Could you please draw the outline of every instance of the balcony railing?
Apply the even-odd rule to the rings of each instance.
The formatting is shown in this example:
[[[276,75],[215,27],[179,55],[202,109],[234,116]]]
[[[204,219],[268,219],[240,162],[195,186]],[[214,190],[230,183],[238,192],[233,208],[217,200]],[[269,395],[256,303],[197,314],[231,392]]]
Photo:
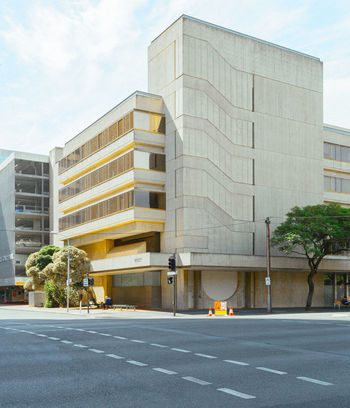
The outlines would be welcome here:
[[[15,212],[18,213],[27,213],[38,214],[42,213],[47,214],[49,213],[49,207],[34,206],[26,205],[16,205],[15,208]]]

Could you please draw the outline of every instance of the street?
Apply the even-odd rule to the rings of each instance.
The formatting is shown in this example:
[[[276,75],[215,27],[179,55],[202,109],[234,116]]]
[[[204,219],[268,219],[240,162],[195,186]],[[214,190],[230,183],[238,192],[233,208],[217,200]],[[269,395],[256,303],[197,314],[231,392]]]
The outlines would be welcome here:
[[[20,311],[0,308],[1,370],[0,407],[230,407],[347,407],[350,399],[349,383],[350,377],[350,313],[302,314],[300,318],[284,314],[268,317],[254,316],[226,318],[181,318],[153,319],[103,318],[87,319],[83,316]]]

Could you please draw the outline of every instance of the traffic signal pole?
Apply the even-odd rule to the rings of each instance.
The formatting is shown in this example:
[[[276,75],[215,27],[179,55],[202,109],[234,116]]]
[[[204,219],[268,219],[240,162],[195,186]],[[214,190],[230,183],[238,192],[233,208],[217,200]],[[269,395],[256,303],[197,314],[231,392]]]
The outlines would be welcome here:
[[[176,300],[177,292],[176,294],[177,290],[176,292],[177,278],[175,274],[174,278],[173,287],[173,315],[175,318],[176,314]]]
[[[271,279],[270,274],[271,270],[271,266],[270,245],[270,220],[268,216],[265,220],[266,228],[266,236],[267,266],[267,278],[266,282],[267,288],[267,312],[271,314]]]
[[[89,315],[89,284],[87,287],[87,312]],[[89,274],[87,271],[87,278],[89,281]]]

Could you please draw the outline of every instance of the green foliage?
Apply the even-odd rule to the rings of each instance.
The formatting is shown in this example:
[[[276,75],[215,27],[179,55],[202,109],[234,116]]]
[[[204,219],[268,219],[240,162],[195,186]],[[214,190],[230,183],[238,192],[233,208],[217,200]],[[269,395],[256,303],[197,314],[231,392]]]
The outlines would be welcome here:
[[[44,307],[50,308],[54,307],[58,307],[59,305],[55,298],[56,286],[52,280],[46,280],[44,286],[46,300],[45,301]]]
[[[337,204],[331,204],[327,205],[321,204],[301,208],[296,206],[288,213],[286,221],[276,228],[273,234],[272,245],[277,247],[282,252],[288,255],[293,253],[306,256],[310,270],[308,277],[309,292],[306,304],[306,311],[311,308],[312,300],[314,289],[313,277],[317,273],[319,265],[325,256],[340,253],[350,248],[350,209],[344,208]]]
[[[44,285],[47,280],[51,280],[57,287],[63,289],[64,295],[55,288],[54,297],[59,305],[64,304],[66,296],[65,291],[67,278],[68,262],[68,248],[59,248],[52,245],[43,247],[39,252],[29,255],[26,264],[26,275],[31,278],[26,282],[25,289],[30,290],[40,290],[44,289]],[[73,285],[82,285],[83,276],[89,271],[89,266],[86,252],[77,248],[70,246],[69,251],[70,278]],[[76,303],[76,298],[80,296],[81,289],[77,287],[71,290],[72,303]]]
[[[55,252],[59,251],[60,248],[53,245],[49,245],[42,247],[37,254],[39,255],[36,258],[36,266],[42,271],[46,266],[52,262],[52,257]]]
[[[295,253],[305,255],[309,260],[314,261],[314,266],[318,266],[317,260],[327,255],[341,252],[349,248],[350,236],[350,209],[344,208],[337,204],[331,204],[327,205],[321,204],[320,205],[308,206],[302,208],[298,207],[294,207],[287,215],[287,220],[280,225],[274,232],[272,241],[272,245],[278,246],[279,250],[287,254]]]
[[[44,306],[49,308],[54,307],[65,307],[67,303],[66,289],[61,287],[53,282],[51,279],[47,279],[44,286],[45,290],[46,300]],[[75,307],[79,306],[80,299],[82,298],[82,287],[76,286],[78,287],[71,287],[69,291],[69,303],[71,307]]]

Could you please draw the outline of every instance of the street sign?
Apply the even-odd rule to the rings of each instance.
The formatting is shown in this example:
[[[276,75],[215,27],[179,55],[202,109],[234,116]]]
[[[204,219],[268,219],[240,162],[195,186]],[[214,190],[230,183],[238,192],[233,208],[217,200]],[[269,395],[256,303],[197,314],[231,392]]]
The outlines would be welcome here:
[[[271,278],[270,277],[266,277],[265,280],[265,282],[266,286],[270,286],[271,284]]]
[[[167,274],[167,276],[174,276],[178,274],[178,271],[168,271]]]
[[[221,301],[215,301],[214,304],[215,315],[227,315],[227,302]]]
[[[84,287],[88,287],[89,285],[89,279],[88,278],[84,278],[83,281],[83,285]]]

